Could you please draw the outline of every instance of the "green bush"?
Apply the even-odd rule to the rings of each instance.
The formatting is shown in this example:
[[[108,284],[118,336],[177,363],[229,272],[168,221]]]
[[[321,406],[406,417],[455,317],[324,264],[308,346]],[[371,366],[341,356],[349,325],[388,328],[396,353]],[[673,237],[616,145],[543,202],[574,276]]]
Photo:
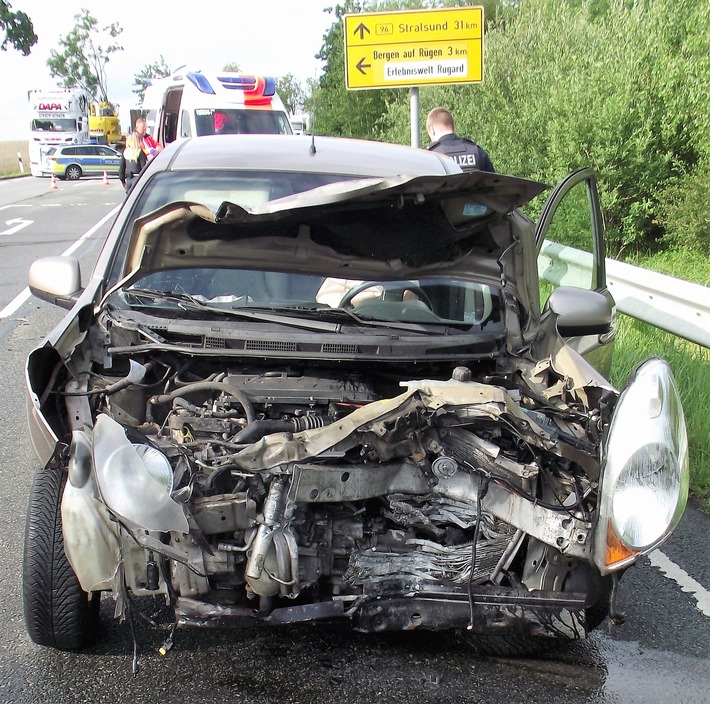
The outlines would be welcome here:
[[[700,160],[690,172],[677,180],[664,191],[666,205],[659,218],[665,232],[663,240],[666,245],[677,250],[684,248],[696,253],[710,254],[710,155]],[[704,285],[710,285],[709,281]]]
[[[610,252],[615,257],[665,246],[700,246],[706,242],[708,193],[707,168],[701,158],[710,152],[710,68],[710,15],[705,4],[687,0],[584,2],[563,2],[559,0],[531,0],[510,4],[485,36],[485,83],[478,85],[421,88],[422,117],[433,105],[447,105],[455,115],[458,133],[471,137],[488,151],[496,168],[501,172],[554,183],[575,168],[590,165],[596,169]],[[390,103],[378,137],[405,143],[409,142],[409,114],[403,105]]]

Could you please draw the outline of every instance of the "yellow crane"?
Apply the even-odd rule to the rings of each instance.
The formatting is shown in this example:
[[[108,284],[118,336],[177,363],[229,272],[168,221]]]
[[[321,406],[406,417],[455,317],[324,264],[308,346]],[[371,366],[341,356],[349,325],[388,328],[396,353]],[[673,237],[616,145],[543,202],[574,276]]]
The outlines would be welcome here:
[[[113,146],[120,142],[122,137],[118,115],[118,106],[106,101],[92,102],[89,107],[89,129],[90,137],[96,140],[100,143],[104,143]]]

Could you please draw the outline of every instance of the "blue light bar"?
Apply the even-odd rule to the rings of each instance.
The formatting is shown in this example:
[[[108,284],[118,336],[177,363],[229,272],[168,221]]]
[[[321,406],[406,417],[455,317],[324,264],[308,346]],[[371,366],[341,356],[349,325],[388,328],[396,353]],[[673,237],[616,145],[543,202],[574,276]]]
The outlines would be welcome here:
[[[215,95],[216,94],[214,90],[207,79],[204,75],[199,73],[189,72],[186,77],[192,83],[196,86],[199,91],[203,93]]]
[[[276,91],[276,80],[272,77],[265,77],[265,81],[264,96],[273,96]]]
[[[253,90],[256,86],[256,79],[251,76],[218,76],[217,80],[222,84],[224,88],[232,90]]]
[[[259,83],[260,77],[247,75],[235,76],[227,76],[224,75],[216,77],[225,89],[232,90],[255,91]],[[262,95],[267,96],[273,96],[276,91],[276,83],[274,77],[263,77],[264,89]]]

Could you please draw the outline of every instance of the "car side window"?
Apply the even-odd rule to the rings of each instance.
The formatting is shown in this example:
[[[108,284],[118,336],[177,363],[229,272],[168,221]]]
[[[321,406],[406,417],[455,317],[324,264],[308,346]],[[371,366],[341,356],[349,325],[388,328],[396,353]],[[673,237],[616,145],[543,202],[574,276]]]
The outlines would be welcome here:
[[[591,170],[587,169],[572,175],[559,184],[549,199],[541,215],[538,227],[538,272],[540,281],[541,307],[545,303],[551,292],[559,286],[568,286],[590,290],[597,290],[604,285],[603,262],[604,258],[601,225],[596,188]]]

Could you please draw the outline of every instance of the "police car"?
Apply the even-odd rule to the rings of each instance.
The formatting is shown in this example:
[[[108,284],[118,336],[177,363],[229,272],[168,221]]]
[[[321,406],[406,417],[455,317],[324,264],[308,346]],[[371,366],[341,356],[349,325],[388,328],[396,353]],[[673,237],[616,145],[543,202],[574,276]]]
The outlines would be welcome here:
[[[120,153],[113,148],[103,145],[84,144],[48,148],[42,159],[42,175],[47,176],[54,175],[59,178],[71,180],[76,180],[84,176],[95,175],[101,175],[105,172],[109,175],[117,175],[120,161]]]

